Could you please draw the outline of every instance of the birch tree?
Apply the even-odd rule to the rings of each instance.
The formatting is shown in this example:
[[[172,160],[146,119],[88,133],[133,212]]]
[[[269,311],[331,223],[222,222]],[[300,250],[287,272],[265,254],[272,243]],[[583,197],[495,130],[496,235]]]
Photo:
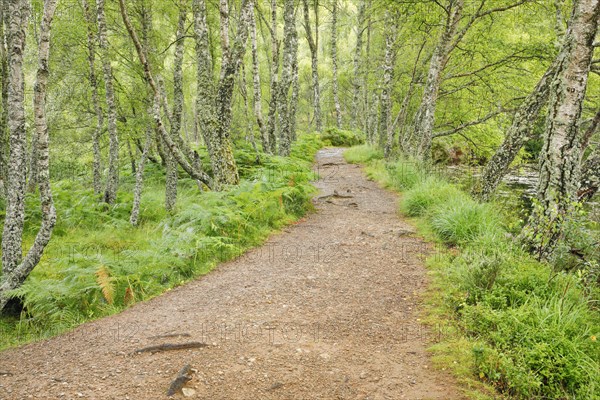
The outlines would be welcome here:
[[[8,129],[8,77],[9,73],[8,68],[8,54],[6,44],[5,26],[8,19],[8,0],[0,0],[0,90],[0,143],[0,197],[6,197],[6,182],[8,171],[9,140]]]
[[[253,6],[253,11],[251,15],[250,38],[251,36],[252,65],[253,87],[253,105],[256,121],[259,129],[262,146],[264,152],[269,152],[270,149],[268,132],[263,119],[262,106],[262,99],[261,84],[258,55],[257,34],[257,30],[255,13]]]
[[[380,136],[380,143],[384,149],[384,154],[386,158],[390,157],[394,141],[394,129],[391,121],[392,115],[392,94],[394,79],[394,74],[396,58],[395,46],[397,31],[397,22],[389,11],[386,16],[386,41],[383,71],[383,79],[381,97],[381,108],[379,124]]]
[[[353,57],[353,87],[352,110],[352,129],[358,129],[358,120],[361,88],[364,84],[362,77],[360,68],[363,44],[363,39],[365,19],[366,0],[360,0],[358,8],[356,31],[356,44]]]
[[[338,0],[332,0],[332,7],[331,16],[332,20],[331,35],[331,47],[332,69],[332,90],[336,119],[336,125],[338,129],[341,129],[342,123],[342,116],[338,90],[338,59],[337,42]]]
[[[198,113],[201,129],[204,129],[204,134],[210,156],[214,177],[217,184],[238,184],[239,177],[233,153],[231,135],[232,101],[235,79],[244,56],[252,18],[253,6],[250,0],[244,0],[241,5],[238,28],[233,43],[230,48],[228,36],[221,29],[221,38],[222,46],[226,46],[223,53],[220,79],[216,86],[212,80],[212,63],[210,59],[210,52],[208,34],[208,27],[206,21],[206,6],[203,0],[194,0],[196,46],[198,62]],[[224,19],[223,9],[221,9],[222,24],[229,24]]]
[[[267,128],[267,134],[269,145],[268,153],[274,154],[277,150],[276,120],[278,103],[277,105],[279,79],[278,81],[279,71],[279,63],[280,43],[278,39],[277,26],[277,0],[271,0],[271,26],[269,27],[271,36],[271,55],[270,78],[270,95]]]
[[[119,141],[117,129],[117,114],[113,82],[113,75],[109,51],[109,46],[107,36],[107,29],[105,11],[105,0],[97,0],[97,10],[98,36],[104,79],[107,113],[109,144],[108,172],[104,197],[104,201],[109,204],[113,204],[116,200],[117,192],[119,184]]]
[[[2,241],[2,276],[0,282],[0,312],[9,300],[8,293],[22,285],[31,272],[39,262],[50,239],[56,220],[56,213],[51,192],[49,172],[49,139],[46,112],[46,96],[49,72],[48,65],[50,50],[50,38],[51,26],[57,4],[56,0],[45,0],[41,25],[39,31],[38,58],[38,66],[34,88],[34,112],[38,170],[38,180],[41,209],[41,223],[33,243],[23,259],[22,254],[22,240],[25,211],[24,207],[25,175],[25,161],[26,155],[24,150],[25,134],[24,90],[23,52],[25,48],[27,22],[29,14],[29,5],[26,0],[10,2],[9,9],[9,101],[10,154],[10,166],[6,215]]]
[[[315,24],[316,27],[314,37],[313,35],[311,23],[310,24],[309,0],[303,0],[304,25],[307,42],[309,46],[311,57],[312,84],[313,92],[313,103],[314,111],[315,129],[320,132],[322,129],[321,102],[320,97],[320,90],[318,66],[319,33],[319,15],[318,11],[319,5],[319,0],[314,0]]]
[[[171,135],[173,139],[178,142],[180,148],[186,153],[188,153],[188,160],[193,161],[190,157],[189,152],[181,136],[182,114],[184,102],[183,81],[183,65],[185,38],[185,27],[187,16],[187,10],[185,4],[180,4],[175,50],[173,73],[173,97],[174,101],[170,121]],[[165,203],[165,209],[170,212],[174,210],[177,199],[177,186],[178,176],[177,171],[178,165],[173,156],[168,158]]]
[[[278,111],[280,130],[280,136],[279,155],[284,156],[288,156],[291,150],[292,132],[292,125],[290,115],[290,106],[289,93],[293,82],[294,64],[296,58],[297,48],[297,34],[295,16],[294,0],[286,0],[284,3],[284,12],[283,16],[284,22],[284,35],[283,52],[282,69],[279,84]]]
[[[558,57],[555,75],[550,86],[550,96],[543,145],[540,156],[540,175],[537,188],[537,203],[522,234],[522,238],[531,246],[533,252],[540,258],[549,258],[563,236],[566,221],[571,217],[579,185],[582,135],[578,129],[593,55],[595,37],[598,30],[598,23],[600,19],[600,0],[577,0],[574,4],[571,22],[563,40],[563,50]]]
[[[92,178],[94,192],[99,195],[102,191],[102,177],[101,170],[102,162],[101,158],[100,139],[104,124],[104,114],[100,103],[98,91],[98,82],[95,68],[97,35],[95,27],[96,25],[96,20],[93,15],[87,0],[82,0],[82,4],[87,26],[87,46],[89,71],[88,76],[92,97],[92,104],[96,117],[96,124],[92,136],[92,151],[93,155],[92,172]]]

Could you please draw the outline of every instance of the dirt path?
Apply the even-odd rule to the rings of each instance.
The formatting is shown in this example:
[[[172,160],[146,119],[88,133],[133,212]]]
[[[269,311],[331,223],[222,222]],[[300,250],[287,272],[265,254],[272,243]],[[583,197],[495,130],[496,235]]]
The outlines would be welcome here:
[[[231,262],[225,263],[209,275],[113,316],[83,325],[68,334],[0,353],[0,371],[12,373],[0,377],[0,399],[7,399],[163,399],[171,382],[186,363],[193,368],[193,379],[185,385],[187,398],[222,399],[462,399],[451,378],[433,370],[425,350],[433,335],[424,330],[417,320],[421,302],[419,298],[426,286],[426,273],[420,257],[425,244],[411,236],[412,228],[396,216],[396,196],[365,178],[359,167],[345,163],[338,148],[319,152],[318,163],[322,178],[316,185],[322,190],[315,200],[318,212],[273,237],[264,245]],[[137,349],[158,344],[204,342],[207,347],[164,352],[131,354]]]

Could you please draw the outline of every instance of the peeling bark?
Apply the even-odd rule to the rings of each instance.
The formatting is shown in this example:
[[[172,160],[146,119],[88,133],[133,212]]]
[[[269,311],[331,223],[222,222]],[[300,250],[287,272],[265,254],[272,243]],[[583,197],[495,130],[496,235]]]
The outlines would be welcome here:
[[[0,0],[0,70],[1,100],[0,104],[1,108],[0,117],[0,197],[4,198],[6,197],[9,154],[8,112],[8,77],[9,73],[8,62],[8,52],[5,44],[6,40],[5,29],[5,25],[8,25],[8,0]]]
[[[184,4],[180,4],[180,8],[176,38],[173,77],[173,106],[171,114],[171,136],[178,144],[181,150],[185,152],[190,162],[194,160],[190,150],[181,136],[182,115],[184,102],[183,81],[183,70],[185,25],[187,16],[187,10]],[[165,209],[170,212],[175,209],[177,198],[177,184],[178,178],[177,169],[178,165],[172,154],[167,161],[167,172],[165,202]]]
[[[372,108],[370,100],[371,93],[369,93],[368,84],[370,75],[371,53],[372,20],[370,15],[367,20],[367,28],[366,57],[366,61],[364,70],[363,87],[363,116],[364,114],[363,123],[363,130],[367,136],[367,140],[372,144],[372,141],[369,141],[369,138],[372,132],[370,132],[370,112]],[[369,0],[369,8],[371,5],[371,0]]]
[[[318,9],[319,5],[318,0],[314,0],[315,18],[315,35],[313,38],[312,26],[311,28],[308,0],[303,0],[304,24],[307,41],[310,49],[311,57],[312,84],[313,88],[313,102],[314,112],[315,128],[319,133],[322,129],[322,121],[321,110],[320,89],[318,67],[318,30],[319,26],[318,17]]]
[[[34,91],[34,104],[35,132],[37,137],[38,175],[42,221],[33,243],[21,263],[22,223],[24,212],[23,182],[15,181],[20,172],[12,173],[9,182],[9,201],[2,243],[3,255],[3,273],[0,285],[0,312],[8,301],[7,292],[20,286],[39,262],[50,239],[56,220],[56,216],[50,184],[49,169],[49,138],[45,107],[48,76],[48,61],[50,50],[50,33],[52,21],[56,7],[56,0],[45,0],[38,49],[38,67]],[[27,1],[19,1],[11,4],[11,55],[10,59],[11,69],[10,91],[12,103],[9,118],[11,129],[11,168],[23,165],[16,160],[19,156],[24,160],[25,156],[20,145],[14,152],[12,146],[13,135],[18,143],[21,139],[16,136],[24,136],[23,89],[23,80],[22,59],[25,41],[25,32],[28,10]],[[16,237],[11,229],[11,223],[7,232],[8,210],[21,210],[20,215],[13,215],[20,220],[21,229]],[[18,201],[22,205],[15,207],[13,201]]]
[[[234,159],[230,134],[232,111],[232,101],[236,75],[239,69],[245,53],[245,47],[249,32],[253,9],[252,1],[244,0],[241,6],[238,31],[227,56],[223,57],[219,83],[215,86],[212,79],[212,64],[210,57],[210,52],[206,19],[206,6],[203,0],[194,0],[195,29],[196,47],[198,62],[198,87],[197,112],[210,156],[215,180],[218,184],[238,184],[239,178],[236,163]]]
[[[216,95],[216,113],[218,117],[215,133],[211,137],[212,142],[210,147],[213,151],[212,164],[216,180],[221,184],[228,184],[233,185],[239,183],[239,177],[236,163],[233,154],[231,137],[232,101],[235,84],[235,78],[240,68],[245,52],[253,10],[252,0],[243,0],[241,7],[238,28],[229,56],[223,59],[221,75]]]
[[[297,38],[294,42],[292,69],[292,91],[290,100],[290,104],[288,112],[288,118],[290,122],[290,139],[291,143],[295,142],[297,138],[297,110],[299,98],[299,81],[298,58],[298,42]]]
[[[97,0],[98,39],[100,48],[104,79],[106,100],[107,106],[109,144],[108,173],[104,197],[104,201],[109,204],[115,204],[119,183],[119,141],[117,129],[117,114],[113,82],[113,76],[110,57],[109,56],[109,47],[107,37],[107,29],[105,11],[105,0]]]
[[[276,119],[277,108],[278,106],[277,102],[279,81],[278,82],[279,68],[279,52],[280,46],[277,34],[277,0],[271,0],[271,50],[270,87],[270,96],[267,129],[267,135],[269,143],[269,153],[274,155],[277,150]]]
[[[338,90],[338,68],[337,45],[337,29],[338,7],[338,0],[333,0],[332,9],[331,55],[332,59],[332,91],[334,102],[336,121],[336,125],[338,129],[341,129],[342,123],[342,116]]]
[[[141,202],[141,198],[143,189],[143,176],[152,138],[152,127],[148,126],[146,129],[146,134],[143,147],[141,156],[138,165],[136,173],[136,179],[135,183],[133,204],[131,213],[130,218],[130,224],[133,226],[137,226],[139,219],[139,215]]]
[[[22,241],[24,217],[26,170],[26,143],[24,96],[24,80],[23,59],[26,42],[26,29],[30,10],[27,0],[9,2],[8,15],[8,57],[9,61],[8,92],[8,124],[10,147],[7,187],[7,201],[2,240],[2,264],[3,278],[12,275],[21,262],[22,258]]]
[[[387,22],[386,27],[386,43],[383,70],[384,71],[381,98],[381,109],[379,125],[380,135],[380,144],[384,149],[384,154],[386,158],[390,157],[394,141],[394,131],[391,120],[392,106],[391,96],[393,88],[393,82],[396,58],[395,49],[395,45],[397,30],[397,23],[391,15],[386,15]]]
[[[289,113],[290,107],[289,94],[293,78],[294,60],[296,56],[297,48],[297,31],[296,29],[294,0],[286,0],[284,4],[284,38],[282,68],[279,85],[278,108],[280,131],[279,155],[284,156],[289,156],[291,149],[291,130],[292,126]]]
[[[230,51],[229,26],[229,0],[219,0],[220,24],[220,36],[221,40],[222,60],[222,65],[229,63]],[[223,79],[223,75],[225,71],[222,67],[221,72],[221,79]]]
[[[102,193],[101,159],[100,140],[104,123],[104,115],[100,104],[98,90],[98,83],[95,68],[96,36],[94,27],[96,23],[87,0],[82,0],[83,7],[87,25],[87,44],[89,72],[88,77],[90,84],[92,95],[92,101],[96,117],[96,126],[92,135],[92,145],[93,159],[92,168],[93,184],[94,193],[98,194]]]
[[[264,152],[269,152],[269,139],[267,130],[263,119],[262,108],[262,99],[260,75],[258,56],[256,19],[253,11],[252,16],[250,31],[251,41],[252,58],[253,92],[254,96],[253,99],[254,111],[261,138],[262,147]]]
[[[540,174],[537,190],[538,201],[521,236],[528,244],[535,255],[542,260],[550,257],[563,236],[565,223],[572,214],[579,184],[581,152],[581,136],[579,132],[579,124],[594,48],[593,44],[600,18],[600,0],[581,0],[574,3],[574,10],[569,28],[565,34],[563,45],[565,51],[561,51],[557,65],[557,72],[550,86],[550,96],[543,147],[540,154]]]
[[[352,114],[352,129],[357,129],[359,125],[358,123],[360,96],[361,87],[366,83],[362,79],[360,68],[363,43],[363,34],[364,30],[363,26],[365,22],[365,11],[366,5],[365,0],[360,0],[358,11],[357,23],[356,44],[353,60],[353,91]]]

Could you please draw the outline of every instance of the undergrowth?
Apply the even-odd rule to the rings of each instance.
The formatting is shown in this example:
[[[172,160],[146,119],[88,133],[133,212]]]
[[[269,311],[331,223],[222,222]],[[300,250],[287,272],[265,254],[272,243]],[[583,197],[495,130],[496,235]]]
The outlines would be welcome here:
[[[474,389],[469,393],[475,398],[493,398],[499,393],[506,398],[529,399],[600,399],[600,347],[597,339],[600,334],[599,296],[597,288],[590,288],[583,274],[566,272],[557,266],[539,262],[525,252],[506,230],[515,223],[502,217],[500,204],[480,204],[455,185],[410,160],[384,162],[379,152],[367,146],[359,146],[346,151],[347,161],[366,163],[366,170],[371,177],[387,186],[403,192],[400,207],[401,212],[415,218],[415,222],[427,238],[441,244],[427,261],[434,277],[429,296],[428,323],[446,326],[441,341],[431,348],[440,366],[451,368],[465,386]]]
[[[347,147],[359,145],[365,142],[364,135],[362,132],[349,131],[330,127],[332,128],[327,128],[321,133],[321,138],[325,144],[338,147]]]
[[[151,163],[147,167],[139,226],[134,228],[129,224],[134,176],[123,171],[117,203],[107,211],[86,183],[78,179],[61,180],[53,184],[58,220],[52,239],[41,261],[22,287],[12,293],[22,301],[24,308],[20,315],[0,318],[0,348],[55,335],[83,322],[114,313],[136,302],[150,298],[208,272],[220,262],[234,258],[246,250],[263,242],[271,232],[297,220],[309,210],[314,186],[309,183],[316,178],[311,169],[312,159],[323,143],[318,135],[302,135],[293,146],[291,157],[287,158],[260,154],[260,164],[251,148],[238,146],[235,154],[242,178],[241,184],[219,192],[200,192],[195,182],[182,174],[179,182],[177,208],[171,215],[164,211],[164,169]],[[27,240],[32,241],[40,215],[28,213],[25,235]],[[37,199],[31,194],[28,209],[36,210]]]

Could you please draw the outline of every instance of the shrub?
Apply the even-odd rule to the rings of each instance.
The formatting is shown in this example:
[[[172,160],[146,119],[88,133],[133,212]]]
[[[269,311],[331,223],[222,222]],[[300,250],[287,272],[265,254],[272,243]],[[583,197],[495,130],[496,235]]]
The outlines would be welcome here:
[[[335,128],[328,128],[321,134],[321,138],[325,144],[337,147],[348,147],[363,144],[364,142],[364,137],[361,133],[350,131],[343,130]]]

